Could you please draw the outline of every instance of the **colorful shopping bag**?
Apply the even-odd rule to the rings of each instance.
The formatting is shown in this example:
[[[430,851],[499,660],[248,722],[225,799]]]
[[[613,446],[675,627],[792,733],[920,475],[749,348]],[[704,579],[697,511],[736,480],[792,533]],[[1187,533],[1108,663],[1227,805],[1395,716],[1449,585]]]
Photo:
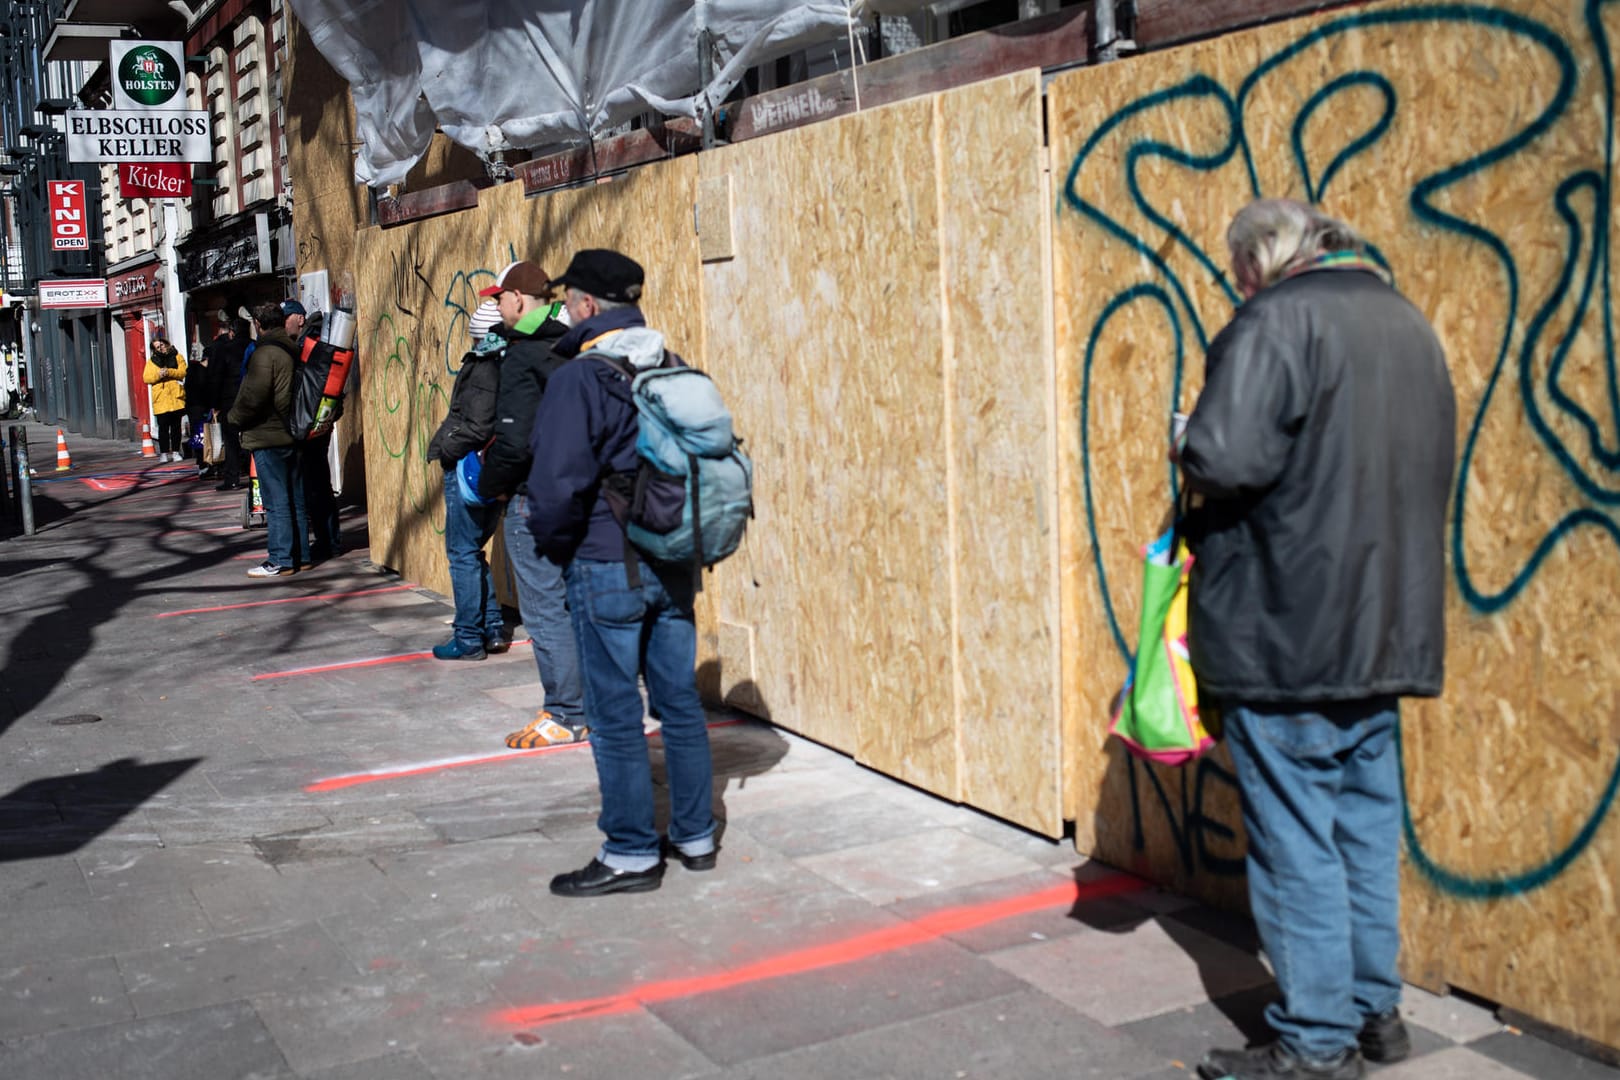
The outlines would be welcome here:
[[[1211,749],[1215,741],[1200,718],[1197,688],[1187,649],[1188,585],[1193,558],[1172,528],[1144,549],[1143,594],[1137,653],[1109,729],[1135,756],[1169,765],[1185,764]]]

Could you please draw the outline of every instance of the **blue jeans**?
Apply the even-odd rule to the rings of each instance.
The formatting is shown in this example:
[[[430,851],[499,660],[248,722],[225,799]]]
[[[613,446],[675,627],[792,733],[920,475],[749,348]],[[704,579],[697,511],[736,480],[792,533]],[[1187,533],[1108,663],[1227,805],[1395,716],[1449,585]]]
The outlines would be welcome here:
[[[500,637],[503,629],[503,616],[484,549],[499,524],[501,509],[499,503],[481,507],[467,504],[462,498],[456,469],[444,472],[445,542],[455,608],[453,630],[455,639],[465,646],[482,648],[485,642]]]
[[[299,455],[295,446],[254,449],[252,453],[265,512],[267,532],[267,561],[281,567],[297,567],[309,564],[308,531]]]
[[[1399,716],[1397,698],[1386,697],[1285,710],[1262,706],[1229,706],[1223,710],[1226,737],[1239,779],[1248,844],[1247,869],[1252,912],[1281,989],[1282,1000],[1268,1007],[1267,1018],[1287,1050],[1317,1062],[1355,1045],[1364,1019],[1397,1006],[1402,988],[1397,968],[1399,896],[1398,860],[1402,793],[1394,741]]]
[[[598,824],[606,839],[598,857],[609,866],[630,871],[650,869],[660,860],[660,837],[656,830],[653,785],[638,676],[644,676],[650,702],[661,721],[671,812],[668,838],[690,856],[713,851],[716,823],[712,813],[712,767],[705,716],[695,683],[696,640],[692,586],[685,571],[678,571],[665,583],[649,565],[640,567],[641,587],[630,588],[623,563],[575,559],[566,570],[569,603],[584,673],[585,703],[602,802]]]
[[[545,699],[544,708],[560,722],[575,727],[585,722],[585,710],[578,651],[568,609],[568,597],[561,567],[537,552],[527,521],[526,498],[520,494],[513,497],[505,515],[504,533],[507,556],[514,575],[519,610],[531,640]]]

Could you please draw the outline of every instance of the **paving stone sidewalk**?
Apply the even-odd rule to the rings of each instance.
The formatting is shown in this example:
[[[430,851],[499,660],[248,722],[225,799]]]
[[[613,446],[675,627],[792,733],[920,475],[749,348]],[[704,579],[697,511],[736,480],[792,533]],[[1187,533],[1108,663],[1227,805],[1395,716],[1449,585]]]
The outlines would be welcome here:
[[[55,473],[54,429],[31,426],[40,535],[0,540],[0,926],[0,1078],[405,1080],[561,1076],[572,1078],[1184,1078],[1205,1048],[1261,1037],[1272,987],[1246,922],[1156,890],[1048,840],[908,788],[816,744],[736,714],[712,714],[717,800],[727,823],[718,870],[696,875],[672,863],[660,891],[583,901],[551,897],[549,876],[582,864],[597,846],[595,773],[588,747],[509,753],[500,739],[530,718],[540,698],[533,657],[524,645],[481,663],[440,664],[421,654],[448,635],[446,601],[371,564],[362,511],[345,510],[350,552],[288,579],[248,580],[265,535],[239,528],[240,493],[217,493],[187,465],[155,465],[128,444],[69,437],[75,469]],[[1376,1075],[1398,1078],[1612,1077],[1620,1072],[1504,1026],[1481,1004],[1408,991],[1416,1056]]]

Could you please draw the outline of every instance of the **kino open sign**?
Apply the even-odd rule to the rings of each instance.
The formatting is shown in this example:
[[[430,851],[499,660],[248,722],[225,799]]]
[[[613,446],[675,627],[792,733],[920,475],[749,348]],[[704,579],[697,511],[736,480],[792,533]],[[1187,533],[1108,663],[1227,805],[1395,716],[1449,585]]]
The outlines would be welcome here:
[[[85,185],[83,180],[65,181],[52,181],[48,183],[52,250],[89,250]]]

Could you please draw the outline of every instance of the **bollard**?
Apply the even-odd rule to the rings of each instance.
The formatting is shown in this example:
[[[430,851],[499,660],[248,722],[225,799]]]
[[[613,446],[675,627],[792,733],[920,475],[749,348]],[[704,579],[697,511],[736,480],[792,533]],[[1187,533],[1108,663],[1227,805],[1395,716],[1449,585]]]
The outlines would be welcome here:
[[[21,512],[21,485],[18,469],[18,455],[21,448],[26,446],[27,441],[26,428],[20,425],[13,425],[8,429],[5,444],[5,467],[6,477],[5,508],[7,517],[20,522]]]
[[[32,500],[31,480],[29,470],[27,445],[25,440],[16,445],[19,502],[24,535],[32,537],[35,533],[35,527]]]

